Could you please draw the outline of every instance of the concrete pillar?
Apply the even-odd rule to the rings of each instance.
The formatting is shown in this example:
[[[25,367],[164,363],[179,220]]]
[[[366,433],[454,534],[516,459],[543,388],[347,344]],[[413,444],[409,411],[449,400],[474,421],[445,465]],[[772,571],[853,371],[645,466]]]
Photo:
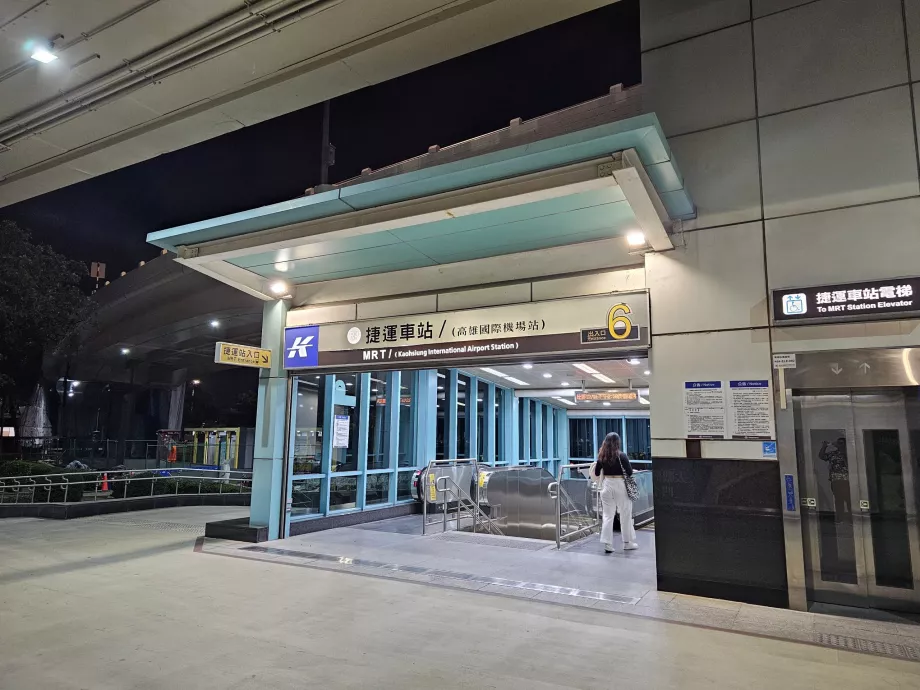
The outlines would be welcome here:
[[[253,463],[253,484],[250,517],[250,526],[268,527],[268,539],[277,539],[282,536],[282,498],[284,494],[284,455],[286,430],[285,425],[286,414],[290,400],[287,375],[283,368],[283,336],[288,305],[282,300],[265,304],[263,315],[261,347],[273,351],[271,369],[260,369],[259,378],[255,444]]]

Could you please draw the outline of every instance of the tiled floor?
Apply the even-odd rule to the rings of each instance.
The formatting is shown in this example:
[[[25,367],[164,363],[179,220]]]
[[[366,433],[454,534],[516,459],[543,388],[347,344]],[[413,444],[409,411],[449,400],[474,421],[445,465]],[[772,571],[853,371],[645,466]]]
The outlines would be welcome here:
[[[596,536],[591,536],[557,550],[554,543],[451,532],[441,533],[439,525],[427,536],[422,536],[420,517],[410,516],[353,527],[335,529],[256,546],[209,540],[201,545],[202,552],[402,580],[643,617],[920,661],[920,627],[905,620],[870,620],[817,613],[790,611],[657,591],[654,552],[654,529],[638,530],[639,550],[624,552],[618,544],[613,554],[604,554]]]

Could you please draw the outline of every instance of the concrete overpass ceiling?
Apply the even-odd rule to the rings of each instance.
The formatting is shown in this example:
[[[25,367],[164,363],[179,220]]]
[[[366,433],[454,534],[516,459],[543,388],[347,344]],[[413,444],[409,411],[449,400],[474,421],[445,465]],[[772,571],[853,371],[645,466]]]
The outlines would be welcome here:
[[[11,0],[0,5],[0,206],[8,205],[377,83],[612,3],[617,0],[528,0],[525,12],[516,0],[252,0],[246,4],[237,0]],[[33,48],[46,43],[59,58],[45,65],[29,58]]]

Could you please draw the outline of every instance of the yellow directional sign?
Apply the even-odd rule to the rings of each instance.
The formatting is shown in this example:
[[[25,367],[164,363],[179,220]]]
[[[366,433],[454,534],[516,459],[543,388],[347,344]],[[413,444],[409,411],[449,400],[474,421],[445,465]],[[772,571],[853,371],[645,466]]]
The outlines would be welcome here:
[[[271,368],[271,350],[256,348],[251,346],[222,342],[217,342],[215,352],[215,363],[261,368]]]

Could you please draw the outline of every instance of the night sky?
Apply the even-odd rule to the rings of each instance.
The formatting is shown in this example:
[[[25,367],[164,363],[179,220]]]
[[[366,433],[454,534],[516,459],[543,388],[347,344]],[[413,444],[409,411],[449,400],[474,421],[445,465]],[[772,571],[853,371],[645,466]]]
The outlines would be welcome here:
[[[331,103],[331,140],[337,149],[335,166],[330,169],[331,183],[354,177],[365,167],[378,168],[425,153],[431,144],[445,146],[507,126],[514,117],[529,119],[605,94],[617,82],[629,86],[640,83],[639,0],[623,0],[612,5],[411,74],[337,98]],[[322,106],[313,106],[1,209],[0,219],[11,219],[32,230],[36,238],[79,260],[106,262],[109,278],[159,253],[144,241],[148,232],[256,207],[296,197],[319,182]]]

